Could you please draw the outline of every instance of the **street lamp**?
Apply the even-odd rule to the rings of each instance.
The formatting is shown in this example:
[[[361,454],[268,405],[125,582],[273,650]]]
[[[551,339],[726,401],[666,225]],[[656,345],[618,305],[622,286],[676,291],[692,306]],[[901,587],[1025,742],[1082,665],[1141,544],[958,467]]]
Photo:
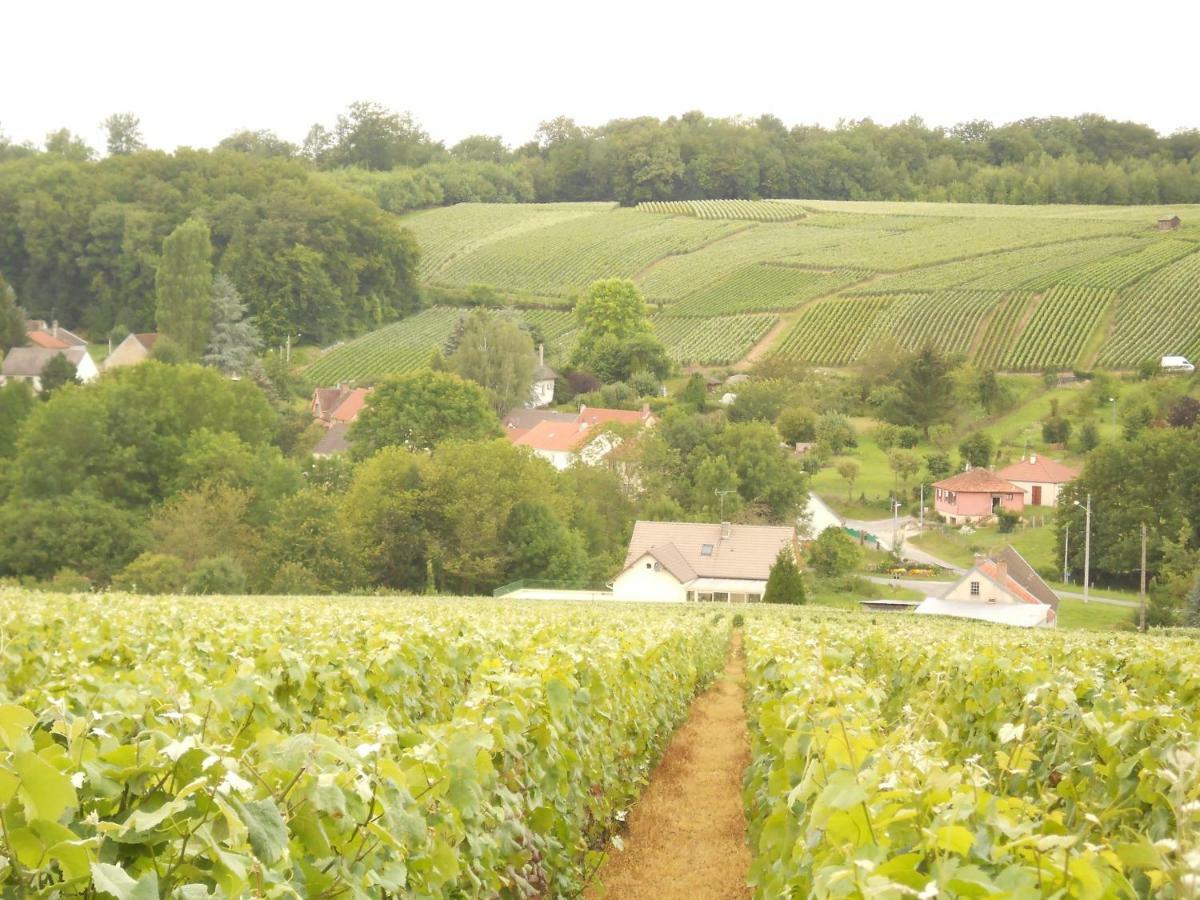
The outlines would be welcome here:
[[[1074,501],[1074,505],[1078,507],[1085,508],[1085,553],[1084,576],[1084,584],[1083,599],[1086,605],[1089,601],[1090,563],[1090,543],[1091,497],[1089,492],[1086,497],[1086,504],[1081,504],[1077,501]]]
[[[1117,411],[1117,397],[1109,397],[1108,401],[1112,404],[1111,408],[1112,416],[1112,424],[1115,430],[1117,422],[1116,423]]]
[[[899,555],[900,551],[901,542],[898,529],[898,510],[903,504],[893,496],[892,501],[893,523],[893,552]]]

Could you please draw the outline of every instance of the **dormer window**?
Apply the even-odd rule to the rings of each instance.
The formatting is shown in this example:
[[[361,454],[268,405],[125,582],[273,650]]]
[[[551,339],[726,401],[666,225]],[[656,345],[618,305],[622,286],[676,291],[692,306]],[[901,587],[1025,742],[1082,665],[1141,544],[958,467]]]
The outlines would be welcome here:
[[[714,549],[714,545],[710,544],[704,544],[701,548],[701,556],[708,557],[712,557]]]

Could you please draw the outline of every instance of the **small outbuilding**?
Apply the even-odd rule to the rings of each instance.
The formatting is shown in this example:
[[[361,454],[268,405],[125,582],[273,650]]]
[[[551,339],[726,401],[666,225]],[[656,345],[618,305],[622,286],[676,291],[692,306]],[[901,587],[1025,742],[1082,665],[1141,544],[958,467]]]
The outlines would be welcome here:
[[[935,495],[935,510],[950,524],[957,525],[977,522],[991,518],[1003,510],[1018,514],[1023,511],[1025,503],[1023,490],[1016,485],[984,468],[973,468],[946,479],[934,483]]]
[[[1058,597],[1016,550],[1010,546],[990,558],[977,558],[975,565],[942,597],[929,597],[916,608],[915,613],[973,619],[1023,627],[1053,627],[1057,620]]]
[[[1156,225],[1157,230],[1161,231],[1174,230],[1179,228],[1181,224],[1180,216],[1176,215],[1171,217],[1163,217],[1158,219]]]

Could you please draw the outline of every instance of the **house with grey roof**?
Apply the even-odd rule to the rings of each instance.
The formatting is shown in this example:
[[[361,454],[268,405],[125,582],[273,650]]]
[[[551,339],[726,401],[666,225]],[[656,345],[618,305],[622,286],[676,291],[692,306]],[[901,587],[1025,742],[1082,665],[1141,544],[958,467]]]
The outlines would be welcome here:
[[[724,523],[694,523],[638,521],[635,525],[623,570],[613,582],[613,597],[618,600],[657,602],[756,602],[762,599],[771,568],[781,550],[787,548],[797,557],[796,528],[789,526],[761,526]]]
[[[41,390],[41,375],[46,365],[55,357],[60,355],[65,357],[75,366],[77,379],[83,383],[91,382],[99,376],[99,371],[86,348],[81,346],[73,346],[65,348],[21,347],[12,348],[0,365],[0,385],[13,381],[26,381],[36,392]]]

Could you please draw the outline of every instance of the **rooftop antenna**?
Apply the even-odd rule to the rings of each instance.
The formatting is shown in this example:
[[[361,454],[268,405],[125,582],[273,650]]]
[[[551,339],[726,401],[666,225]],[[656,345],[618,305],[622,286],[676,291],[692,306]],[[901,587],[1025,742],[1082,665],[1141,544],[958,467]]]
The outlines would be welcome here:
[[[726,495],[737,493],[737,491],[733,489],[727,489],[725,490],[716,490],[713,492],[720,497],[720,521],[725,522],[723,510]]]

